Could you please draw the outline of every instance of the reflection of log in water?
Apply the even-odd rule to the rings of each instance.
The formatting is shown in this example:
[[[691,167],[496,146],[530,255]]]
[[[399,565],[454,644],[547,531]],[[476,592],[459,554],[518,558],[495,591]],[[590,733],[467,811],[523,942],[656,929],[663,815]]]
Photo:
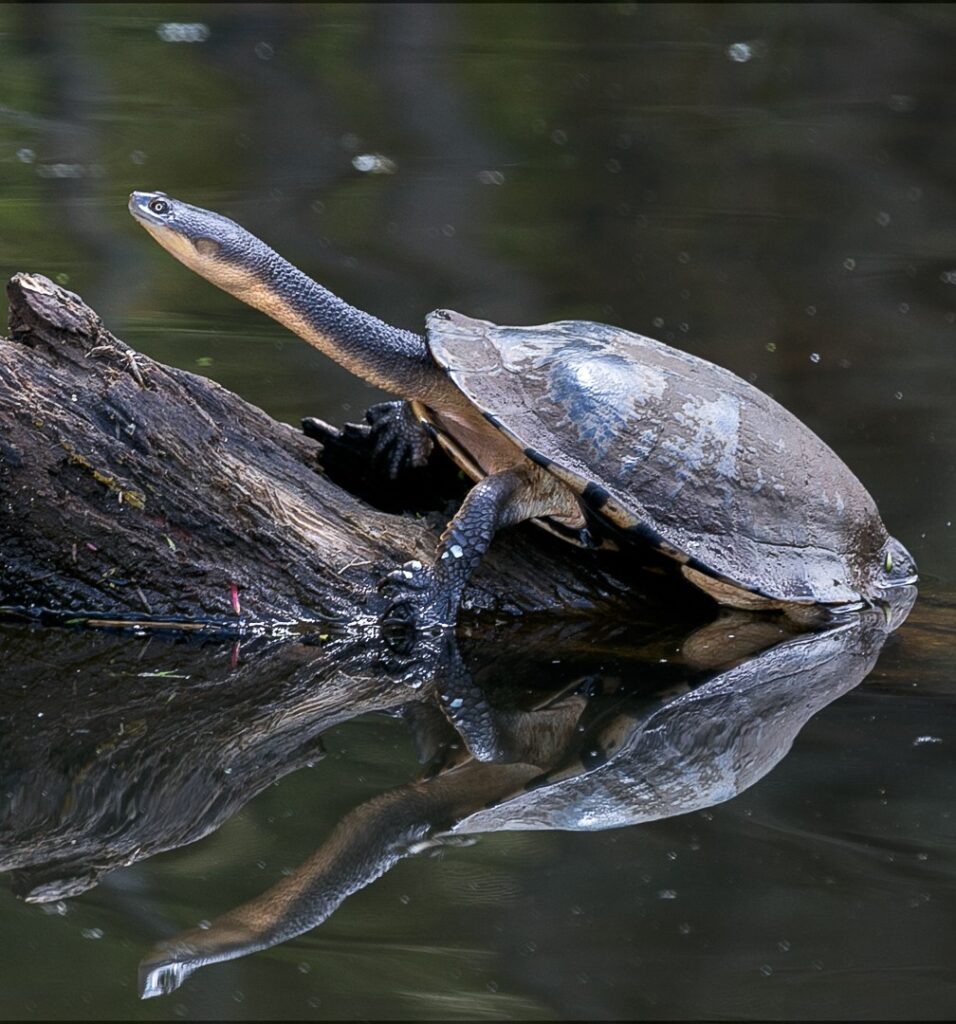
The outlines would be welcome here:
[[[358,807],[343,819],[320,849],[291,875],[259,897],[213,920],[208,928],[189,931],[157,946],[141,965],[141,988],[145,997],[172,991],[197,967],[247,954],[299,935],[323,922],[347,896],[368,884],[423,843],[457,835],[502,830],[551,829],[599,829],[623,826],[683,813],[728,800],[760,779],[786,754],[798,732],[812,715],[858,684],[872,668],[892,624],[879,611],[814,634],[795,636],[716,674],[698,686],[673,689],[656,699],[615,694],[609,704],[588,717],[588,701],[580,693],[543,709],[541,725],[519,715],[512,737],[513,763],[488,765],[467,758],[429,779],[394,789]]]

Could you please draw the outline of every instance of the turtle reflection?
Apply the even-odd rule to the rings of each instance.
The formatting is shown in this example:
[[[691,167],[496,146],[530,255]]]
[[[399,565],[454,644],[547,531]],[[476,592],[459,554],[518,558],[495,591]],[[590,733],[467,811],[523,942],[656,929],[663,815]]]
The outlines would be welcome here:
[[[171,992],[198,967],[264,949],[310,930],[326,919],[347,897],[375,880],[403,857],[432,845],[483,832],[537,829],[594,830],[627,826],[697,810],[728,800],[758,781],[781,760],[809,717],[859,684],[873,668],[886,637],[905,617],[916,593],[900,591],[894,606],[874,609],[813,633],[790,635],[768,647],[767,638],[780,638],[778,626],[743,614],[697,632],[685,644],[685,657],[706,669],[702,676],[651,695],[593,685],[587,680],[529,712],[497,713],[495,721],[508,761],[483,762],[462,749],[419,780],[383,793],[346,814],[316,853],[286,878],[256,898],[216,918],[207,928],[189,930],[157,945],[141,963],[140,982],[143,997]]]

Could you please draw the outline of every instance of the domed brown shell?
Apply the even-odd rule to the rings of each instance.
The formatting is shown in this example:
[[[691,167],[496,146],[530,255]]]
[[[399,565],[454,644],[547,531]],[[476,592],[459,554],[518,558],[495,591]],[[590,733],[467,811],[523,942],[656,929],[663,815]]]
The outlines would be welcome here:
[[[812,431],[770,397],[726,369],[643,336],[594,322],[568,321],[528,327],[506,327],[440,309],[427,318],[427,340],[436,361],[485,418],[531,458],[566,483],[593,512],[700,572],[774,600],[802,603],[850,604],[896,582],[906,551],[889,537],[872,498],[847,466]]]

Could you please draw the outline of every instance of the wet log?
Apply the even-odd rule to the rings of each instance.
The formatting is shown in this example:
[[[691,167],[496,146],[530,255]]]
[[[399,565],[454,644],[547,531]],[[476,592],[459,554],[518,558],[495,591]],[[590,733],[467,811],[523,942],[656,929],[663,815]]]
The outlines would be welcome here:
[[[429,558],[444,518],[385,513],[339,485],[322,469],[324,456],[361,438],[361,431],[346,435],[329,428],[326,448],[207,379],[148,358],[114,336],[81,298],[39,275],[17,274],[8,284],[10,338],[0,340],[0,605],[32,614],[201,622],[226,631],[329,620],[372,621],[380,606],[375,585],[385,572],[408,558]],[[556,608],[592,609],[627,589],[606,563],[567,549],[529,526],[502,536],[466,594],[465,607],[513,613]]]

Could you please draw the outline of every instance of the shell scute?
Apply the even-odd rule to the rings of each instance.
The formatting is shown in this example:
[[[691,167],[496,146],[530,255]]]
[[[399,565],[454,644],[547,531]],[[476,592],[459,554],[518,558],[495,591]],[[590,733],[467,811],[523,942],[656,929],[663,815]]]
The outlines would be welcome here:
[[[888,537],[872,498],[842,461],[814,433],[778,403],[726,369],[643,336],[601,324],[567,321],[530,327],[503,327],[450,313],[443,319],[428,319],[428,341],[435,358],[467,398],[536,463],[547,468],[576,491],[587,508],[623,530],[632,529],[664,551],[709,574],[777,600],[832,603],[855,601],[869,588]]]

